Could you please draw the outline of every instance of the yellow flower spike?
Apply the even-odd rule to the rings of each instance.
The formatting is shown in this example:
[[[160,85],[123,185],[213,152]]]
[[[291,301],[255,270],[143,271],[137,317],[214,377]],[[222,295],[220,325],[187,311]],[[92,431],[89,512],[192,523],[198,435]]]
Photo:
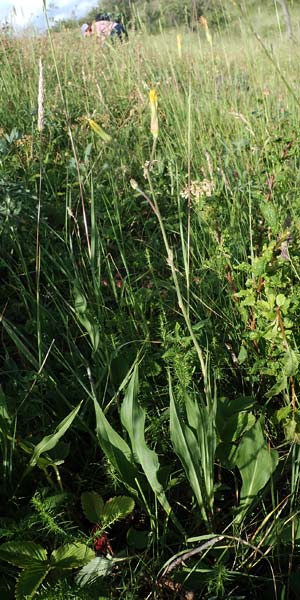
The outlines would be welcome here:
[[[92,119],[88,118],[87,119],[87,120],[91,128],[102,140],[106,142],[110,142],[112,138],[111,137],[110,135],[103,130],[101,126]]]
[[[151,113],[151,122],[150,129],[152,134],[155,139],[158,137],[159,125],[158,127],[157,101],[157,93],[155,89],[151,89],[149,93],[149,97]]]
[[[182,37],[180,33],[178,33],[177,36],[177,43],[178,53],[180,60],[182,57]]]

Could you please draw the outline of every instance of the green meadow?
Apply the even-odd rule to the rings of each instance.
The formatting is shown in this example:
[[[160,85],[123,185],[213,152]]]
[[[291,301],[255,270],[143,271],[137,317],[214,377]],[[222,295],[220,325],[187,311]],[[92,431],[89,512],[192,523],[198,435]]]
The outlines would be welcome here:
[[[300,441],[299,380],[300,249],[299,134],[300,87],[299,11],[291,4],[295,40],[288,40],[280,14],[271,6],[268,12],[238,13],[212,28],[205,20],[190,29],[184,27],[149,35],[144,27],[129,32],[129,42],[100,45],[95,38],[82,38],[79,31],[48,32],[40,36],[1,36],[0,121],[0,350],[1,372],[0,403],[1,508],[0,529],[0,596],[6,600],[127,599],[297,599],[300,582]]]

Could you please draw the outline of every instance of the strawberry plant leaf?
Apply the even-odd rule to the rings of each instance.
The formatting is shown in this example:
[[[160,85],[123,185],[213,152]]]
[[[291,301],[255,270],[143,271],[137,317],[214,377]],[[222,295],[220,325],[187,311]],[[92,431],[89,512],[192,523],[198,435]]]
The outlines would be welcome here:
[[[133,499],[129,497],[125,496],[116,496],[107,501],[104,506],[102,518],[104,524],[107,523],[111,523],[124,518],[131,513],[134,509],[135,504]]]
[[[80,567],[84,565],[94,558],[95,554],[93,550],[86,545],[81,543],[67,544],[61,546],[56,550],[52,552],[50,560],[52,567],[63,569],[71,569]]]
[[[17,583],[15,592],[16,600],[24,600],[24,598],[28,599],[33,597],[36,591],[51,569],[49,565],[45,563],[40,563],[36,562],[28,565],[19,575]]]
[[[37,562],[43,563],[47,561],[47,551],[41,546],[33,542],[19,541],[20,542],[12,541],[3,543],[0,547],[0,559],[5,561],[18,567],[24,568],[28,565],[32,563]]]
[[[98,578],[103,577],[108,575],[112,572],[114,565],[114,561],[106,558],[100,557],[96,557],[81,569],[77,575],[76,582],[81,588],[89,584],[92,584],[97,581]]]
[[[87,519],[92,523],[96,524],[102,522],[104,503],[103,498],[98,494],[94,491],[86,492],[82,493],[81,498],[81,503],[84,514]]]

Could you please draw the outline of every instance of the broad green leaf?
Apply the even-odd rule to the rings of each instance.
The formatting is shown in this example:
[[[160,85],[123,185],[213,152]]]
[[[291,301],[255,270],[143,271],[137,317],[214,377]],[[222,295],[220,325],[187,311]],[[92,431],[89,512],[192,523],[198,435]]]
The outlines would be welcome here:
[[[36,465],[37,461],[42,453],[47,452],[54,448],[63,435],[64,435],[71,425],[73,421],[78,413],[81,406],[82,402],[80,402],[77,407],[72,410],[69,414],[56,428],[53,434],[46,436],[42,439],[40,443],[35,446],[29,465],[32,467]]]
[[[116,496],[107,501],[104,506],[102,517],[103,523],[113,523],[114,521],[122,519],[131,514],[134,509],[135,504],[133,499],[129,497],[125,496]]]
[[[242,365],[246,360],[248,356],[248,354],[247,350],[244,345],[242,345],[239,352],[237,359],[239,364]]]
[[[286,303],[287,299],[284,295],[284,294],[281,293],[276,296],[276,303],[278,307],[282,307]]]
[[[92,584],[97,581],[98,578],[103,577],[109,575],[112,571],[114,566],[114,562],[115,561],[100,557],[96,557],[80,570],[76,578],[76,582],[81,588],[89,584]]]
[[[71,569],[81,567],[87,563],[94,558],[95,554],[93,550],[86,545],[82,543],[75,543],[71,544],[66,544],[61,546],[56,550],[52,552],[50,560],[51,562],[51,566],[56,568],[63,569]]]
[[[104,504],[103,498],[98,494],[94,491],[86,492],[82,493],[81,498],[81,503],[84,514],[87,519],[92,523],[97,524],[102,521]]]
[[[232,442],[238,440],[244,432],[250,429],[255,423],[255,416],[251,413],[241,412],[233,415],[224,423],[224,428],[222,432],[222,440],[226,442]]]
[[[277,381],[265,395],[267,398],[271,398],[279,394],[284,390],[286,389],[288,385],[287,380],[287,376],[284,375],[282,378]]]
[[[138,473],[131,450],[128,445],[123,439],[112,427],[105,416],[95,397],[94,398],[94,405],[96,417],[96,431],[99,444],[108,459],[114,467],[119,475],[120,479],[128,486],[130,490],[136,493],[136,478],[138,477]]]
[[[286,377],[291,377],[296,375],[297,374],[299,365],[299,361],[296,353],[290,348],[289,348],[286,353],[284,359],[284,373]]]
[[[260,208],[264,218],[268,226],[270,226],[273,230],[277,231],[278,223],[278,213],[277,206],[275,206],[269,202],[269,203],[263,202],[265,203],[261,203]]]
[[[257,494],[263,489],[270,479],[277,466],[279,458],[276,450],[268,448],[267,444],[264,438],[262,427],[260,421],[257,421],[255,425],[244,435],[240,443],[235,456],[235,464],[239,469],[242,480],[242,486],[240,496],[240,500],[239,513],[236,518],[237,523],[241,521],[245,513],[254,500],[257,498]]]
[[[14,541],[6,542],[0,546],[0,559],[5,561],[18,567],[24,568],[32,563],[38,562],[42,563],[47,561],[47,551],[41,546],[33,542],[20,541],[18,542]]]
[[[36,591],[51,569],[47,563],[35,563],[29,565],[23,570],[19,576],[16,587],[16,600],[24,600],[24,598],[28,599],[33,597]]]
[[[158,455],[146,445],[144,434],[145,430],[145,412],[138,404],[136,399],[138,388],[138,368],[136,365],[134,370],[123,401],[121,409],[121,417],[122,423],[128,433],[130,440],[134,457],[140,463],[148,481],[153,491],[167,514],[171,514],[171,508],[165,494],[163,487],[158,479],[158,474],[160,467]]]
[[[293,442],[297,444],[300,444],[300,424],[293,418],[285,422],[284,427],[285,439],[290,442]]]

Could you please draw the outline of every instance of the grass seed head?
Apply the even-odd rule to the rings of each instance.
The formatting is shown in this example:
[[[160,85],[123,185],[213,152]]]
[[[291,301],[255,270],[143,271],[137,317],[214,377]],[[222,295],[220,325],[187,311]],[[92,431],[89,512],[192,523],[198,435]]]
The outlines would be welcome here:
[[[42,60],[40,57],[39,62],[39,76],[38,97],[38,122],[37,126],[40,133],[43,131],[44,125],[44,86],[43,67]]]

